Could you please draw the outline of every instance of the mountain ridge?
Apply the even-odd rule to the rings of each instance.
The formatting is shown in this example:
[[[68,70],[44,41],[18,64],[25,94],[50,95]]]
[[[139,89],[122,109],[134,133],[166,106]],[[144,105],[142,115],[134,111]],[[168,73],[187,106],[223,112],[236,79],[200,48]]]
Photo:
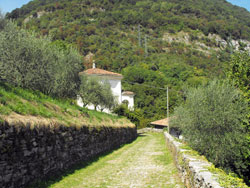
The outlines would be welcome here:
[[[92,7],[91,12],[99,10],[101,12],[109,11],[110,9],[114,8],[122,10],[122,9],[127,11],[122,5],[124,5],[130,8],[136,7],[135,10],[139,7],[145,10],[152,8],[152,11],[163,13],[168,13],[170,12],[177,16],[180,15],[182,16],[198,22],[200,24],[201,21],[212,21],[211,24],[216,24],[213,26],[208,24],[210,30],[206,31],[202,26],[198,26],[193,22],[189,22],[183,18],[183,22],[191,29],[200,29],[205,33],[210,32],[212,33],[221,32],[218,30],[223,29],[217,24],[221,24],[227,28],[224,31],[228,38],[229,34],[228,32],[233,28],[229,28],[224,22],[232,26],[230,22],[234,21],[238,21],[238,23],[234,23],[234,27],[238,25],[243,26],[245,25],[244,29],[237,31],[235,27],[233,30],[232,35],[235,39],[250,39],[249,29],[250,25],[250,12],[243,8],[232,4],[224,0],[207,0],[203,1],[199,0],[171,0],[167,2],[163,0],[152,1],[148,0],[147,1],[141,0],[134,1],[124,0],[117,1],[107,0],[97,0],[96,3],[91,3],[91,1],[85,0],[86,1],[72,0],[71,1],[65,0],[48,0],[42,1],[34,0],[23,6],[22,8],[18,8],[7,14],[7,17],[12,19],[23,18],[23,16],[33,13],[35,16],[37,11],[45,10],[54,11],[58,9],[64,9],[64,5],[70,2],[74,6]],[[143,18],[138,18],[140,19],[135,19],[134,23],[143,25]],[[167,19],[170,23],[176,21],[176,20]],[[126,22],[125,18],[122,20]],[[163,19],[158,21],[164,21]],[[214,15],[216,13],[219,15]],[[142,16],[146,17],[145,15]]]

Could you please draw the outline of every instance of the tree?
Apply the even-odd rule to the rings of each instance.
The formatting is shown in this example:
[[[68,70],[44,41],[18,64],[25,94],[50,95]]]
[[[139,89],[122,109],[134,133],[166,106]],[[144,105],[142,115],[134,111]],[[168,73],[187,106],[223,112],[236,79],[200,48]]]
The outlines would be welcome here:
[[[246,127],[243,123],[247,118],[247,103],[238,90],[228,81],[222,81],[214,80],[208,84],[195,88],[190,88],[187,93],[185,104],[182,105],[176,108],[174,115],[176,118],[171,121],[172,126],[179,126],[186,140],[190,145],[192,147],[206,157],[217,166],[223,168],[228,171],[232,171],[241,176],[245,174],[249,170],[243,154],[249,150],[245,144],[246,142]]]
[[[148,125],[151,120],[144,117],[144,116],[141,110],[140,109],[136,109],[133,111],[131,111],[129,110],[127,105],[125,104],[123,104],[116,106],[112,112],[120,116],[124,116],[128,118],[129,120],[135,124],[137,128],[144,128]]]
[[[8,21],[0,33],[0,79],[5,81],[13,85],[34,90],[38,90],[46,94],[58,97],[75,97],[80,83],[78,75],[82,68],[81,57],[76,50],[72,48],[62,49],[58,49],[56,45],[52,45],[49,37],[40,37],[39,39],[35,33],[30,33],[22,29],[19,29],[12,21]]]
[[[244,154],[245,160],[248,166],[248,169],[250,169],[250,118],[250,69],[250,55],[246,52],[242,52],[244,53],[235,53],[232,57],[228,71],[227,70],[227,75],[229,79],[233,82],[236,87],[239,88],[248,102],[248,108],[247,112],[248,114],[248,118],[244,123],[245,125],[248,129],[246,138],[247,140],[245,144],[248,149]],[[248,170],[248,171],[244,173],[244,177],[248,184],[250,184],[250,170]]]
[[[115,105],[115,99],[112,93],[111,89],[110,84],[105,81],[103,82],[101,82],[98,78],[94,77],[88,77],[84,75],[81,75],[81,83],[80,87],[79,94],[82,99],[83,104],[86,108],[87,105],[93,104],[95,108],[96,111],[98,106],[102,112],[105,108],[106,108],[111,110]]]
[[[234,81],[235,86],[241,90],[246,98],[249,100],[250,100],[250,56],[247,51],[242,53],[235,53],[232,57],[231,61],[230,62],[229,70],[227,71],[227,75],[229,79]]]
[[[104,81],[105,82],[101,84],[102,94],[103,96],[101,97],[100,104],[101,111],[102,111],[106,108],[111,110],[115,105],[115,98],[112,93],[110,84],[108,82]]]
[[[0,11],[0,32],[3,28],[4,29],[5,26],[7,21],[6,20],[4,17],[3,13],[1,12],[1,8]]]

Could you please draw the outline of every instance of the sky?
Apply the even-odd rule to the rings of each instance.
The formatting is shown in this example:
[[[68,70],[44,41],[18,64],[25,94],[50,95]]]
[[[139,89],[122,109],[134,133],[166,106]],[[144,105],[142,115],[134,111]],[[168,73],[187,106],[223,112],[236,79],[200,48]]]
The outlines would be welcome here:
[[[250,10],[250,0],[226,0],[232,4],[242,7],[246,8],[249,12]]]
[[[0,8],[2,11],[2,12],[6,13],[11,11],[15,9],[15,8],[19,8],[23,5],[28,3],[31,0],[0,0]]]
[[[2,11],[2,12],[6,13],[11,11],[15,9],[15,8],[19,8],[23,5],[28,3],[31,0],[0,0],[0,8]],[[236,5],[246,8],[249,12],[250,10],[250,0],[226,0],[229,2],[235,5]]]

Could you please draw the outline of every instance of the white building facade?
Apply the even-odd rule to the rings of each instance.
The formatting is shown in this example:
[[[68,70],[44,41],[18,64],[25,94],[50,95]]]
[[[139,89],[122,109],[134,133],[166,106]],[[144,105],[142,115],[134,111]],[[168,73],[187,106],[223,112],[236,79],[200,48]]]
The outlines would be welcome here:
[[[129,109],[132,110],[134,109],[134,93],[132,92],[127,91],[122,93],[122,88],[121,81],[123,77],[121,74],[112,72],[97,68],[95,68],[95,64],[93,64],[93,68],[92,69],[88,69],[85,71],[80,73],[80,74],[84,74],[88,76],[91,76],[96,77],[102,82],[107,82],[110,84],[113,96],[115,97],[117,104],[122,104],[122,101],[127,100]],[[81,97],[78,96],[77,100],[77,104],[82,107],[83,107],[83,103]],[[93,110],[94,110],[94,105],[87,105],[87,108]],[[103,111],[107,113],[111,113],[109,109],[104,109]],[[97,110],[100,111],[101,109],[97,107]]]
[[[134,93],[130,91],[126,91],[122,92],[122,102],[125,103],[125,100],[127,102],[128,106],[129,109],[133,111],[134,109]]]

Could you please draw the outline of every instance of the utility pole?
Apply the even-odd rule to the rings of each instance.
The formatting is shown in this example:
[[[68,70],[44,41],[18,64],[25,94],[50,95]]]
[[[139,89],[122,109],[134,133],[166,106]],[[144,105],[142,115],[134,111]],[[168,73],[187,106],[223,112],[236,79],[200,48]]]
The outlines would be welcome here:
[[[138,25],[138,43],[141,48],[141,38],[140,25]]]
[[[148,52],[147,43],[147,36],[146,34],[144,38],[145,46],[145,56],[148,56]]]
[[[167,88],[167,92],[166,90],[167,94],[167,113],[168,127],[168,132],[170,135],[170,126],[169,113],[169,100],[168,87]]]

